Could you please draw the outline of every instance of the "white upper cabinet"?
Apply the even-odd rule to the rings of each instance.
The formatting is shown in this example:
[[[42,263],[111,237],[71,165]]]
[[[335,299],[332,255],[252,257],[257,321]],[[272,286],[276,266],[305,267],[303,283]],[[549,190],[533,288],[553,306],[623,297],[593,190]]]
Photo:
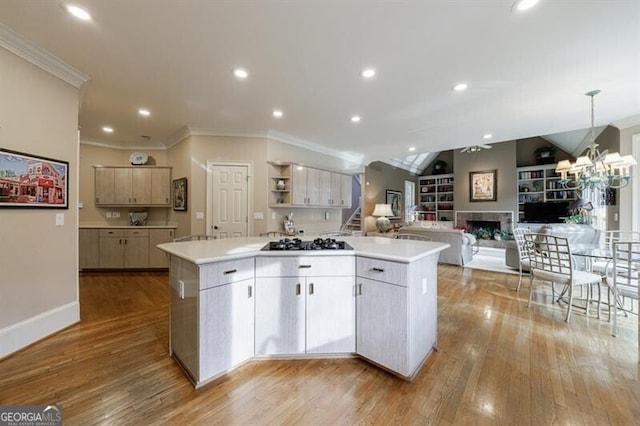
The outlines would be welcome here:
[[[272,163],[271,167],[281,170],[288,166],[287,175],[290,169],[290,184],[289,178],[277,173],[271,175],[271,194],[270,207],[284,207],[297,206],[351,208],[351,184],[352,176],[295,164],[284,165],[279,163]],[[279,180],[284,188],[273,187]]]

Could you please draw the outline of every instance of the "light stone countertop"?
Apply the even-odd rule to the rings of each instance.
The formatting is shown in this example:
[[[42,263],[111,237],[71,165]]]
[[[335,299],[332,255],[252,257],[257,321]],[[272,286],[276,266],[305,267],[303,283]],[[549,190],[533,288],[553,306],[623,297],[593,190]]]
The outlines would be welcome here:
[[[324,250],[302,251],[260,251],[266,244],[275,238],[261,237],[241,237],[237,238],[166,243],[156,246],[161,250],[196,264],[203,264],[227,260],[258,256],[327,256],[354,255],[404,263],[410,263],[448,248],[449,244],[437,242],[392,239],[383,237],[338,237],[337,240],[343,240],[352,246],[354,250]],[[304,240],[313,240],[313,237],[305,236]]]

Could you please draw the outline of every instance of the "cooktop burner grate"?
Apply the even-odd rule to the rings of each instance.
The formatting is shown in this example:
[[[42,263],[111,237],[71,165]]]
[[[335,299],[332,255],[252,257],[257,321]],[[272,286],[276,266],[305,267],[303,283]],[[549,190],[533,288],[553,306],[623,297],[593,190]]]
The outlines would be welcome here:
[[[353,248],[345,242],[336,240],[331,238],[317,238],[311,241],[306,241],[296,238],[291,239],[286,238],[278,241],[274,241],[270,242],[261,249],[264,251],[280,251],[303,250],[349,250]]]

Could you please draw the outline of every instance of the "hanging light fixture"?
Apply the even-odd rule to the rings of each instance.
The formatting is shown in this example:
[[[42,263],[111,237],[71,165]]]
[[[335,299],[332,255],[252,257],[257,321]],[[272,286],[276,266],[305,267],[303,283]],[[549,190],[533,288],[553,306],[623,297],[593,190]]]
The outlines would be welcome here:
[[[618,152],[603,154],[599,151],[598,146],[595,142],[594,119],[594,98],[601,90],[594,90],[586,93],[591,99],[591,126],[589,139],[590,143],[586,149],[584,155],[577,158],[575,164],[567,160],[558,161],[555,171],[561,175],[560,182],[564,187],[580,191],[586,188],[596,189],[619,188],[627,186],[631,179],[631,166],[637,165],[636,160],[630,155],[621,156]]]

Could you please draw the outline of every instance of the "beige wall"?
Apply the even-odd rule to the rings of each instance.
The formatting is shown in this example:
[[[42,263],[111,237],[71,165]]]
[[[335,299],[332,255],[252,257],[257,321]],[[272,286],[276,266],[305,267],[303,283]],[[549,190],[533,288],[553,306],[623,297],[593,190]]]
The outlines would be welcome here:
[[[172,167],[172,179],[187,178],[187,211],[175,211],[171,210],[169,213],[169,222],[177,225],[176,235],[178,237],[195,234],[191,229],[191,218],[193,213],[191,199],[192,201],[193,186],[191,180],[191,137],[188,137],[172,147],[167,152],[167,161]]]
[[[78,215],[77,211],[78,153],[78,89],[25,61],[0,47],[0,147],[69,162],[69,209],[0,209],[0,309],[0,357],[74,322],[79,319],[78,298]],[[55,226],[56,216],[59,212],[64,215],[64,226]]]

